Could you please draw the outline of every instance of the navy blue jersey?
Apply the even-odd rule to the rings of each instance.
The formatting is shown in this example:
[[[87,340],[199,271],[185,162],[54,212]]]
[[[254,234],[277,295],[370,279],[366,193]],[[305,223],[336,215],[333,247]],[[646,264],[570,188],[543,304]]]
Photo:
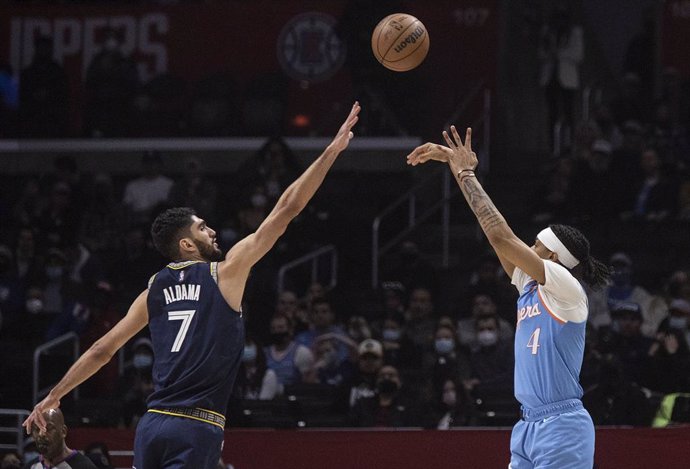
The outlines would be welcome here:
[[[244,346],[244,327],[241,315],[227,304],[217,285],[217,263],[190,261],[169,264],[149,281],[148,306],[149,325],[154,352],[153,379],[155,390],[148,399],[148,408],[183,407],[194,407],[213,411],[224,415],[240,362]]]

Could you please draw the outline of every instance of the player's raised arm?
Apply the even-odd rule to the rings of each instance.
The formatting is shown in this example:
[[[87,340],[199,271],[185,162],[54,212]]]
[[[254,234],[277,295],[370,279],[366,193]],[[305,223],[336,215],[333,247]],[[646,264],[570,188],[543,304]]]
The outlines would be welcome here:
[[[443,136],[449,146],[427,143],[418,147],[407,156],[407,163],[414,166],[432,160],[448,163],[467,202],[477,219],[483,231],[496,252],[503,267],[508,275],[512,277],[513,269],[517,266],[532,278],[543,284],[545,280],[543,260],[528,246],[516,236],[484,190],[474,172],[478,162],[476,154],[471,147],[471,128],[467,129],[465,142],[463,143],[455,127],[451,126],[452,137],[444,130]]]
[[[220,263],[218,268],[219,286],[225,298],[233,309],[239,309],[247,277],[252,266],[266,254],[285,231],[290,221],[298,215],[305,207],[322,183],[327,173],[341,152],[345,150],[353,136],[352,129],[358,120],[360,109],[359,103],[355,101],[348,116],[332,141],[318,158],[283,193],[272,210],[255,232],[238,242],[227,254],[224,262]]]
[[[147,301],[148,289],[139,295],[132,304],[126,316],[120,321],[107,333],[93,344],[70,368],[64,376],[42,401],[37,404],[30,415],[23,423],[27,433],[31,432],[33,422],[43,431],[46,423],[42,413],[48,410],[59,407],[61,398],[70,392],[76,387],[94,374],[103,366],[108,363],[116,352],[148,323]]]

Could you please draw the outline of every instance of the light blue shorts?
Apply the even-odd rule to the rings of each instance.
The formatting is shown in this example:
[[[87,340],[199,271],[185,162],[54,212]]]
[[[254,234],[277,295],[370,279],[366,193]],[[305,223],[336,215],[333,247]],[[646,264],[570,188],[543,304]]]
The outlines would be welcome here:
[[[514,426],[511,437],[511,458],[509,469],[593,469],[595,434],[593,422],[587,411],[581,405],[574,409],[537,419],[530,418],[521,420]]]

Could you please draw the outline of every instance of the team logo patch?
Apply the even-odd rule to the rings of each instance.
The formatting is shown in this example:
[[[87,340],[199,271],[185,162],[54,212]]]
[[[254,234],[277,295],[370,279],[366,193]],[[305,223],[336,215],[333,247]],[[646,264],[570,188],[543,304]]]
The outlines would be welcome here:
[[[179,282],[182,282],[184,280],[185,272],[184,270],[183,270],[179,272]]]
[[[335,33],[336,20],[332,16],[318,12],[308,12],[294,17],[283,27],[277,41],[277,55],[282,68],[292,79],[314,83],[324,81],[333,76],[341,67],[345,59],[346,48]]]

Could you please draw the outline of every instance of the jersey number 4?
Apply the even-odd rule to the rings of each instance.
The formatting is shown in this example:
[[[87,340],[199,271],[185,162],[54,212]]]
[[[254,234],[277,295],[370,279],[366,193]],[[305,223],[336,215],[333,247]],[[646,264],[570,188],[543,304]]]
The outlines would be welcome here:
[[[527,347],[532,349],[532,350],[531,354],[536,355],[538,350],[539,344],[540,328],[538,328],[534,330],[534,331],[531,335],[528,341],[527,346]]]
[[[190,324],[195,313],[195,310],[186,310],[184,311],[174,311],[168,312],[168,317],[169,321],[182,321],[182,323],[176,337],[170,352],[179,352],[183,342],[189,329]]]

